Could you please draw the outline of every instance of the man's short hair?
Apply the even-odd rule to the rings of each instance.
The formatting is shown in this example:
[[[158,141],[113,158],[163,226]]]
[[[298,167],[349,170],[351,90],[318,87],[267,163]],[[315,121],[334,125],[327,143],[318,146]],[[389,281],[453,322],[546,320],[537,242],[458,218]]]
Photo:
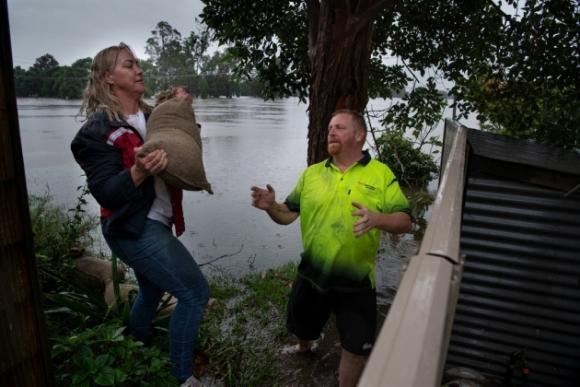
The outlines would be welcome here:
[[[332,113],[331,118],[339,114],[346,114],[350,115],[352,119],[355,126],[359,128],[364,130],[365,134],[367,131],[367,129],[364,117],[361,112],[355,111],[357,110],[347,109],[338,109]]]

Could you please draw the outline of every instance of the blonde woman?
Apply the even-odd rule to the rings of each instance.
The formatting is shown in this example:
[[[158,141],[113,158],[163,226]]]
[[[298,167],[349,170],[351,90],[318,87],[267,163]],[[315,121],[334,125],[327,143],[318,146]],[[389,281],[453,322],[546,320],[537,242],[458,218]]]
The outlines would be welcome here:
[[[71,148],[75,158],[86,174],[89,189],[101,207],[102,232],[111,250],[134,270],[140,289],[131,312],[131,330],[136,339],[146,342],[150,340],[152,320],[162,296],[166,291],[179,300],[170,321],[170,357],[173,364],[172,373],[184,386],[195,386],[199,383],[192,374],[192,354],[199,328],[209,296],[208,284],[192,256],[171,232],[173,226],[178,237],[184,230],[183,215],[181,205],[182,191],[168,186],[156,176],[167,167],[167,156],[163,150],[156,150],[143,157],[135,156],[146,135],[146,121],[151,109],[142,99],[145,89],[143,72],[131,49],[124,43],[101,50],[94,58],[81,110],[87,120],[72,141]]]

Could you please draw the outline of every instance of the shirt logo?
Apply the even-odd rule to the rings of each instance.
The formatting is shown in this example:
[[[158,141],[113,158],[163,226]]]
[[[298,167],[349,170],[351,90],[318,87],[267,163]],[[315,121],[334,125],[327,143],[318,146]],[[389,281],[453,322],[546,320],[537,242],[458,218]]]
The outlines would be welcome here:
[[[373,186],[359,181],[359,185],[360,184],[366,188],[367,189],[373,191],[375,191],[377,188]]]

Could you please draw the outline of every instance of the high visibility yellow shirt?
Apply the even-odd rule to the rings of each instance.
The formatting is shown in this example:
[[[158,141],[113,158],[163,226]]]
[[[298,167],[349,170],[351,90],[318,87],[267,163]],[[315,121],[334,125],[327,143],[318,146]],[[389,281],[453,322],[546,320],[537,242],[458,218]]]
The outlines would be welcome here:
[[[377,160],[372,159],[366,150],[361,160],[342,172],[332,163],[330,159],[310,166],[304,171],[292,192],[287,197],[285,203],[289,209],[300,213],[300,218],[303,248],[302,258],[299,267],[299,273],[321,289],[354,290],[362,288],[375,287],[375,268],[376,256],[380,242],[380,230],[374,228],[357,239],[354,234],[354,224],[360,217],[351,215],[356,209],[351,202],[359,202],[372,211],[384,213],[405,212],[410,214],[409,204],[390,168]]]

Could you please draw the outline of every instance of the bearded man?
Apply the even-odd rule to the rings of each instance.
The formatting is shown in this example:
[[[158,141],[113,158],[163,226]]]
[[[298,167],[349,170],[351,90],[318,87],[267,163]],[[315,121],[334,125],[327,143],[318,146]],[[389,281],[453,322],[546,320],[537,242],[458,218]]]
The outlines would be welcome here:
[[[251,187],[252,205],[266,212],[277,224],[290,224],[300,216],[303,252],[288,304],[287,317],[287,329],[299,339],[292,352],[298,353],[310,351],[314,342],[318,339],[331,314],[335,314],[342,350],[339,368],[339,383],[341,387],[356,386],[373,346],[376,334],[377,314],[375,274],[376,257],[380,242],[380,232],[405,233],[411,229],[410,207],[393,173],[385,164],[372,158],[363,148],[367,133],[364,119],[360,113],[350,110],[339,110],[333,113],[328,129],[328,150],[330,158],[307,168],[283,203],[276,202],[274,189],[268,184],[265,188]]]

